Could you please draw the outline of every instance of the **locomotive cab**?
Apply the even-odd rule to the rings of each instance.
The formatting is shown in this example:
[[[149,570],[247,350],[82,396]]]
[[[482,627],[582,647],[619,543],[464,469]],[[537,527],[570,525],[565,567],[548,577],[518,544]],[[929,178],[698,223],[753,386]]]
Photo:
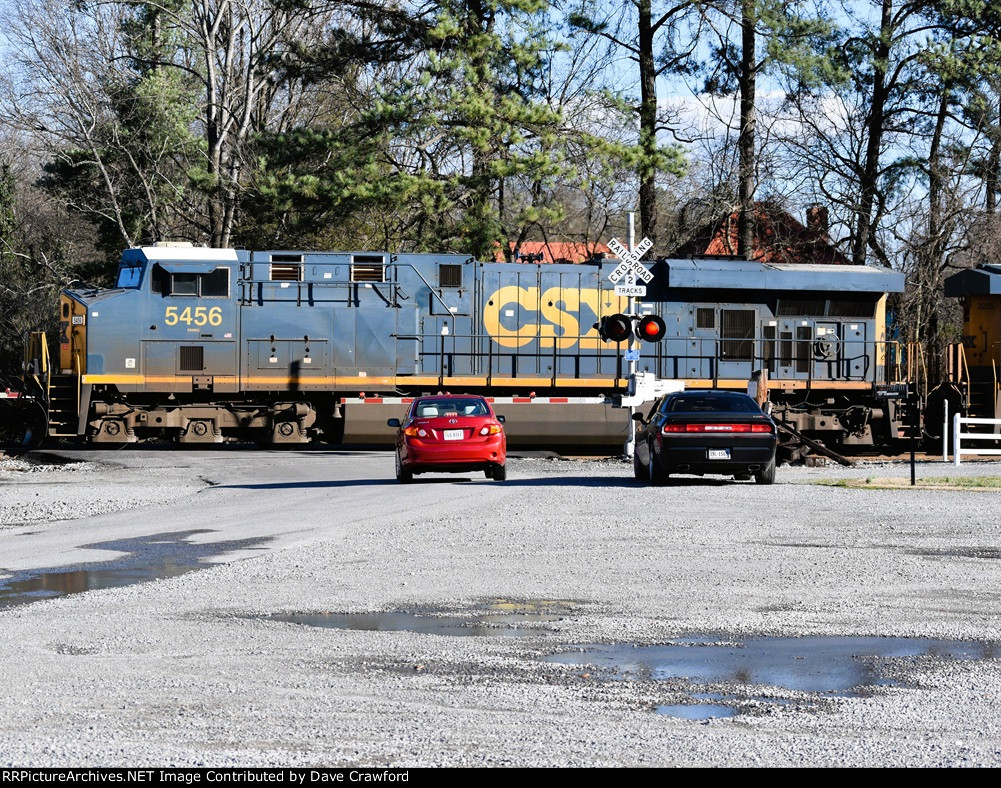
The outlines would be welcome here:
[[[1001,419],[1001,265],[982,264],[949,276],[945,281],[945,295],[960,299],[963,310],[962,342],[950,349],[950,383],[961,391],[968,414],[975,417]]]

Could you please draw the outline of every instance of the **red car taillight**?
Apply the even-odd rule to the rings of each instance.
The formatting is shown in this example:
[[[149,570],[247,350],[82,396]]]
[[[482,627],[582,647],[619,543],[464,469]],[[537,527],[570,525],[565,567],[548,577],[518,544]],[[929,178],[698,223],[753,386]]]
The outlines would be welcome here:
[[[479,435],[483,436],[487,436],[499,434],[501,431],[500,425],[496,424],[489,424],[481,427],[479,431]]]
[[[662,432],[666,434],[689,433],[722,433],[726,434],[737,433],[769,433],[773,431],[771,426],[767,424],[729,423],[696,423],[692,424],[667,424],[662,427]]]
[[[417,427],[416,425],[411,425],[404,429],[403,434],[407,437],[416,437],[425,438],[429,436],[428,431],[421,427]]]

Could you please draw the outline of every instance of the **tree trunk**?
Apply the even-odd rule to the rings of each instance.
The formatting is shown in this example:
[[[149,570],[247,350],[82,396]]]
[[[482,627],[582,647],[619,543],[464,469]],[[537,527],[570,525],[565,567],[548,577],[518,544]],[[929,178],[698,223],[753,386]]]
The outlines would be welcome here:
[[[1001,174],[1001,96],[999,96],[998,121],[993,130],[993,138],[987,164],[985,178],[985,210],[989,215],[995,213],[997,209],[997,196]]]
[[[923,303],[923,311],[927,323],[925,327],[917,326],[916,336],[923,338],[928,366],[929,381],[941,380],[941,362],[943,355],[939,334],[939,311],[941,302],[940,295],[944,286],[942,279],[942,266],[945,253],[943,210],[944,175],[941,152],[944,130],[949,108],[949,89],[946,84],[942,89],[934,130],[929,150],[929,204],[927,237],[919,254],[919,280],[917,284],[917,296]]]
[[[653,248],[657,249],[658,214],[656,200],[657,141],[656,136],[657,114],[656,71],[654,52],[654,31],[652,19],[652,0],[638,0],[639,24],[639,59],[641,96],[639,109],[640,143],[642,154],[640,169],[639,206],[641,235],[653,241]]]
[[[892,14],[893,8],[892,0],[883,0],[879,39],[873,50],[874,74],[869,115],[867,121],[867,145],[860,180],[860,201],[856,212],[857,220],[855,236],[852,243],[852,260],[855,265],[865,264],[868,248],[878,226],[872,215],[877,189],[880,161],[880,154],[885,116],[885,109],[889,92],[886,85],[886,69],[889,58],[893,26]]]
[[[753,253],[754,229],[755,162],[755,140],[756,42],[755,38],[756,16],[755,0],[742,0],[742,51],[738,79],[740,94],[740,124],[738,142],[739,155],[738,178],[739,219],[738,224],[738,256],[750,259]]]

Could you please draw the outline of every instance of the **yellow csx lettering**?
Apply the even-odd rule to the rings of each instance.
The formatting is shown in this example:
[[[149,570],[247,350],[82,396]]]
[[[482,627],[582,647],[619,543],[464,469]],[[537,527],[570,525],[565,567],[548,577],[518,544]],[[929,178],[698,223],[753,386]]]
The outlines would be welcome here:
[[[581,311],[586,305],[595,316],[625,311],[629,299],[594,288],[588,289],[553,287],[540,293],[540,288],[526,288],[510,285],[501,287],[488,298],[483,317],[485,331],[501,346],[512,348],[522,347],[537,339],[541,347],[565,349],[576,345],[583,350],[605,347],[592,323],[581,326]],[[515,318],[504,325],[501,319],[505,318]],[[519,320],[516,326],[510,325]]]

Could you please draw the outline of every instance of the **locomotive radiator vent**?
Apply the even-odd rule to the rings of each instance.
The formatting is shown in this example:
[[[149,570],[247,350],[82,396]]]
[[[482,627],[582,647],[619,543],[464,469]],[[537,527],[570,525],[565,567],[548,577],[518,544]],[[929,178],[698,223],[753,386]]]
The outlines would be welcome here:
[[[179,348],[179,369],[181,372],[194,371],[204,371],[204,348],[201,346],[183,346]]]
[[[875,305],[872,301],[849,300],[830,300],[828,310],[828,315],[834,317],[844,317],[873,318],[875,310]]]
[[[376,282],[380,283],[385,281],[385,258],[381,255],[355,255],[352,259],[350,273],[352,282]]]
[[[269,278],[273,281],[302,281],[303,277],[303,266],[301,262],[301,256],[297,255],[293,256],[289,255],[273,255],[270,267],[270,273]]]
[[[455,264],[440,264],[438,268],[439,278],[439,287],[462,287],[462,266]]]

